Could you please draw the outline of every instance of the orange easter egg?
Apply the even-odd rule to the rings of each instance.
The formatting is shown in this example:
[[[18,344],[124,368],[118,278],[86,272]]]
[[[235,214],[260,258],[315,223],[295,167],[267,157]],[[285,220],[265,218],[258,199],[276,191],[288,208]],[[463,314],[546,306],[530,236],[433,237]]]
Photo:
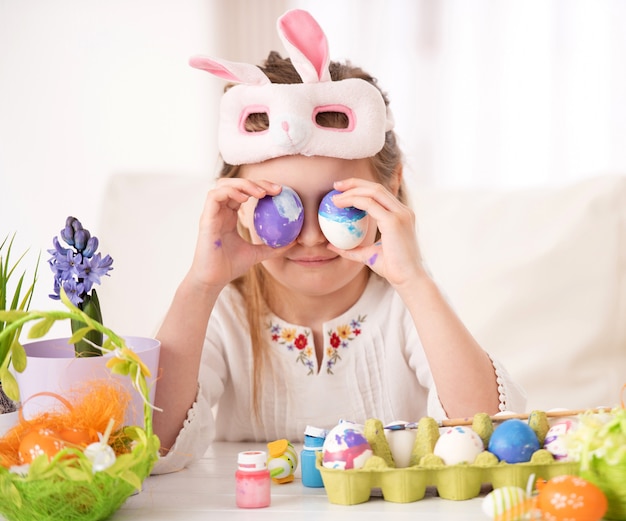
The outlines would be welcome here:
[[[62,440],[57,432],[50,429],[38,429],[31,431],[24,436],[20,443],[18,451],[21,463],[24,464],[30,463],[40,455],[46,455],[49,459],[53,458],[56,454],[66,446],[64,441]]]
[[[543,519],[550,521],[599,521],[606,512],[608,505],[606,497],[597,486],[577,476],[564,475],[552,478],[540,487],[538,498],[538,507],[543,515]]]
[[[72,445],[76,445],[83,448],[95,441],[97,441],[97,435],[94,440],[94,437],[86,430],[82,430],[70,428],[65,429],[59,433],[59,437],[68,444]]]

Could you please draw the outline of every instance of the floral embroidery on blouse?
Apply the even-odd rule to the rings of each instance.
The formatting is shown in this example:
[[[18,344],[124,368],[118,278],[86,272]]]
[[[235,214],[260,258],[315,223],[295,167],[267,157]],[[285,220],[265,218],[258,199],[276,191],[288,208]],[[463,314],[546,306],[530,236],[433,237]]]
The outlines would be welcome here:
[[[288,327],[270,321],[268,328],[270,330],[272,342],[283,346],[288,350],[297,354],[295,361],[304,365],[308,370],[307,375],[314,375],[316,366],[314,348],[309,342],[310,331],[304,328]],[[340,325],[327,332],[327,345],[325,349],[327,358],[326,367],[327,374],[334,374],[333,369],[342,358],[338,352],[342,349],[348,348],[350,343],[362,333],[362,324],[366,318],[366,314],[353,320],[348,324]]]
[[[269,327],[271,334],[271,338],[272,342],[285,346],[287,350],[297,353],[296,363],[302,363],[308,370],[308,375],[314,374],[315,369],[314,348],[309,344],[308,337],[310,332],[304,328],[300,333],[296,328],[283,327],[279,324],[274,324],[270,322]]]
[[[344,349],[349,347],[350,342],[360,335],[362,331],[361,326],[367,317],[365,315],[352,320],[349,325],[339,325],[334,330],[332,329],[327,332],[328,344],[326,348],[327,361],[326,364],[326,370],[328,374],[334,374],[333,369],[336,365],[342,359],[339,353],[339,349]]]

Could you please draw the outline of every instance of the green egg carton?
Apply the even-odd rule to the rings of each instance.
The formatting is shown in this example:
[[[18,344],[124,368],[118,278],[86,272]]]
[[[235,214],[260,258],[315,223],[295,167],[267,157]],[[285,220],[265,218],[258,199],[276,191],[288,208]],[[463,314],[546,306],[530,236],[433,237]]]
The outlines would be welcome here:
[[[530,476],[534,474],[536,478],[550,479],[559,475],[578,475],[579,465],[575,462],[554,462],[550,464],[519,463],[515,464],[499,463],[491,468],[472,464],[461,464],[450,466],[425,467],[420,465],[404,468],[372,468],[353,470],[330,469],[322,466],[320,454],[318,465],[329,501],[334,504],[351,505],[367,502],[370,498],[372,489],[380,489],[385,500],[398,503],[416,502],[424,497],[427,487],[435,487],[439,496],[444,499],[453,500],[466,500],[479,496],[482,486],[491,484],[495,489],[504,486],[516,486],[525,489]]]
[[[329,501],[334,504],[353,505],[366,502],[370,499],[373,489],[380,489],[384,500],[399,503],[415,502],[424,498],[427,487],[434,487],[441,498],[451,500],[467,500],[478,496],[483,486],[490,485],[494,488],[506,486],[515,486],[525,489],[531,475],[548,480],[559,475],[579,475],[579,462],[559,462],[545,449],[536,450],[529,462],[510,464],[498,461],[494,455],[486,451],[480,454],[474,462],[447,466],[432,452],[436,439],[432,439],[432,428],[430,429],[431,439],[427,441],[416,439],[414,455],[419,456],[417,464],[404,468],[396,468],[389,465],[383,454],[386,450],[382,424],[377,420],[367,420],[377,422],[376,428],[369,431],[376,431],[378,438],[374,444],[367,435],[368,429],[366,424],[366,436],[371,445],[378,448],[363,468],[346,470],[326,468],[322,464],[323,455],[318,453],[316,465],[321,474]],[[542,442],[545,435],[545,428],[536,432]],[[487,445],[492,428],[483,439]]]

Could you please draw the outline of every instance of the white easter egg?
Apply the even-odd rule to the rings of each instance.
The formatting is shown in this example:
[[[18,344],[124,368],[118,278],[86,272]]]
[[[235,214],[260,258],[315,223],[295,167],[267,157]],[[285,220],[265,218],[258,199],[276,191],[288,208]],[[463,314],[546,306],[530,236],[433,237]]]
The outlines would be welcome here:
[[[483,442],[479,435],[469,427],[458,426],[447,428],[439,437],[435,445],[433,453],[441,458],[446,465],[453,465],[461,463],[466,463],[471,464],[475,460],[476,456],[484,450]]]
[[[385,435],[392,454],[395,465],[398,468],[404,468],[409,466],[415,441],[417,430],[415,429],[401,429],[397,430],[389,429],[385,429]],[[409,422],[403,421],[397,421],[389,424],[390,426],[397,425],[405,425]]]
[[[318,212],[318,219],[322,232],[329,242],[338,248],[345,249],[352,249],[359,245],[364,239],[368,229],[368,223],[369,219],[366,212],[354,207],[340,208],[336,206],[332,200],[333,196],[341,192],[332,189],[321,201]]]

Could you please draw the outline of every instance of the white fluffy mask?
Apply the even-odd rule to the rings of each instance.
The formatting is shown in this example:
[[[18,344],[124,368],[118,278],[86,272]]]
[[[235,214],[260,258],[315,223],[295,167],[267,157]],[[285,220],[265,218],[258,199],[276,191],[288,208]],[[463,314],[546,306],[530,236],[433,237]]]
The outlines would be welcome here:
[[[324,156],[351,159],[371,157],[383,148],[386,131],[393,129],[393,120],[381,94],[375,86],[360,78],[351,78],[339,81],[331,81],[329,69],[330,58],[325,34],[311,15],[304,10],[290,10],[277,21],[278,32],[303,83],[287,84],[275,84],[256,66],[200,56],[190,59],[190,65],[237,84],[225,93],[221,100],[218,145],[224,161],[234,165],[260,162],[272,158],[289,155]],[[348,122],[345,128],[324,127],[317,123],[317,115],[324,112],[344,113]],[[265,114],[269,121],[269,130],[251,131],[246,129],[245,125],[249,114]]]

